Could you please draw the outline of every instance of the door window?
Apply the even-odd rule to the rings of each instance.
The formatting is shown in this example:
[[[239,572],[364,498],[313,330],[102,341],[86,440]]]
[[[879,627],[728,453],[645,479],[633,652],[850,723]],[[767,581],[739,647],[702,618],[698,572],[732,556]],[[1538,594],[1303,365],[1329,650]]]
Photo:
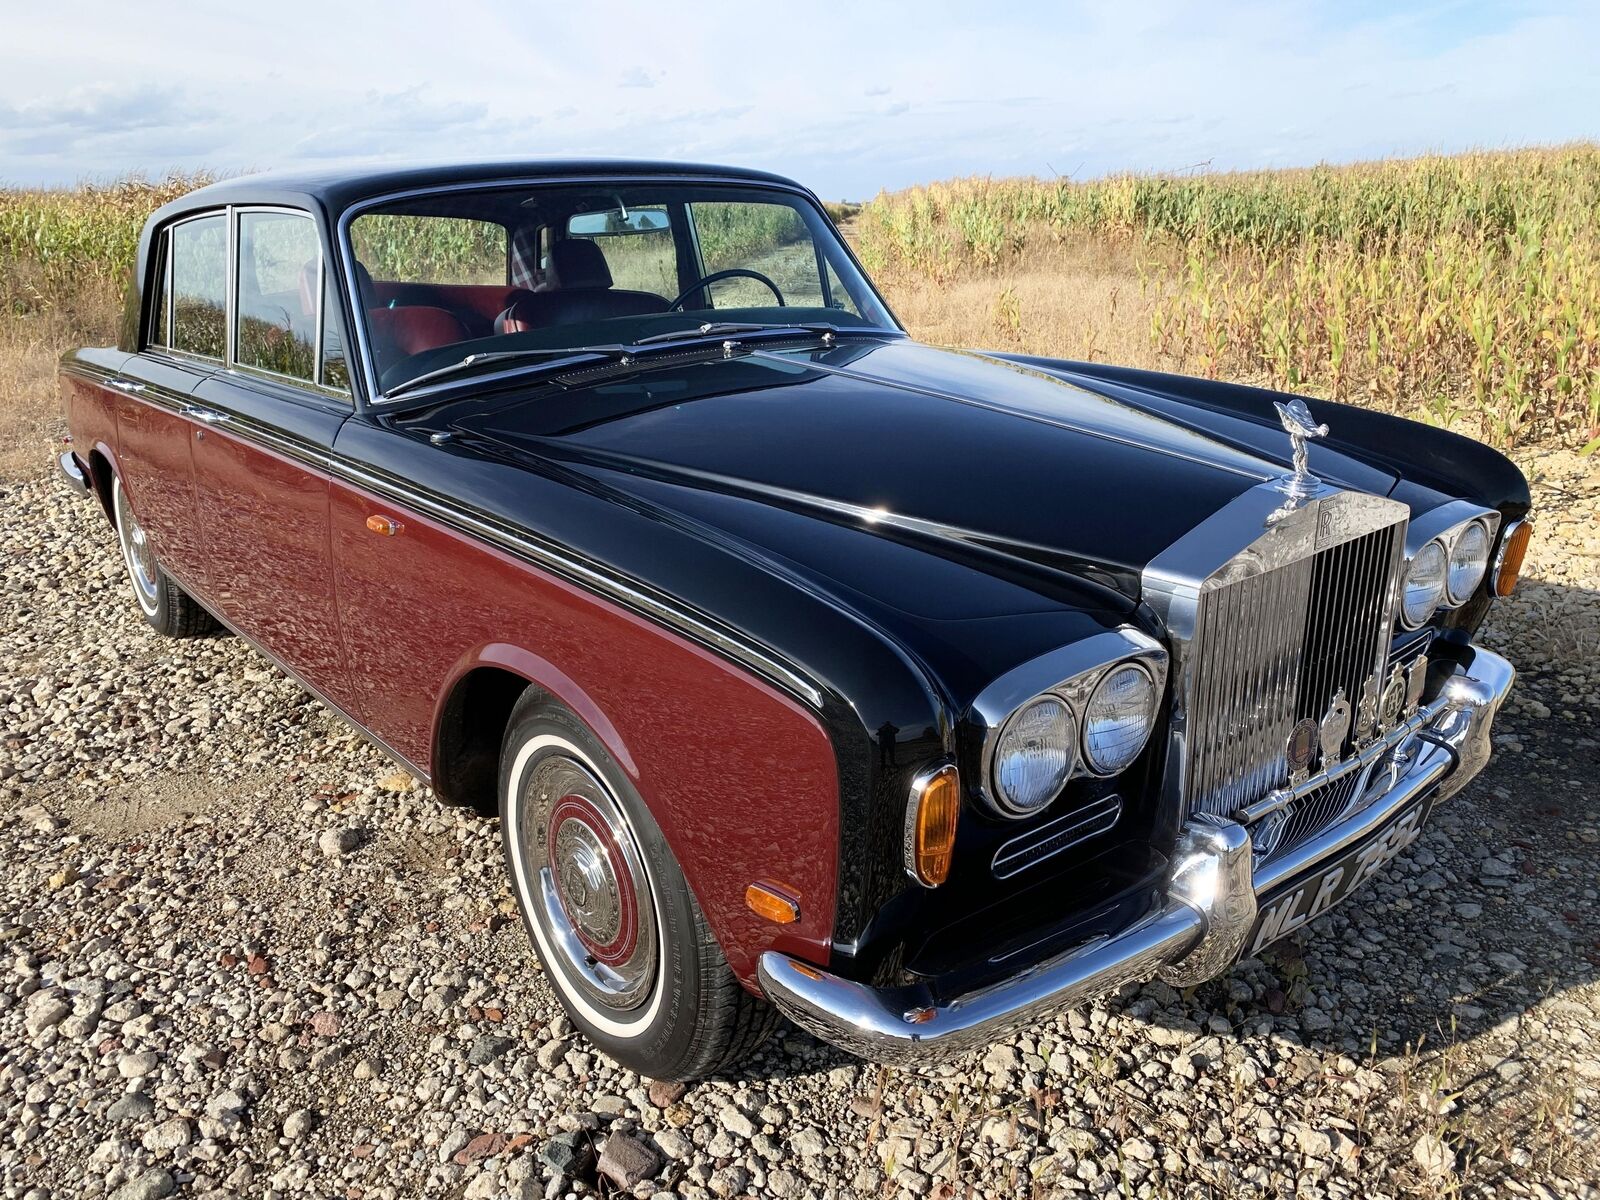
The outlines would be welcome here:
[[[173,312],[172,347],[184,352],[221,360],[225,356],[226,333],[227,251],[228,238],[226,216],[218,214],[182,222],[172,228],[172,296]]]
[[[239,215],[238,321],[236,363],[307,382],[314,380],[316,329],[322,285],[320,266],[320,247],[315,225],[309,216],[288,213],[246,211]]]
[[[757,273],[774,282],[790,306],[822,307],[826,305],[815,243],[799,211],[785,204],[712,201],[692,203],[691,208],[706,275],[733,268]],[[775,302],[773,291],[760,281],[743,274],[708,286],[714,306],[721,308],[772,306]]]

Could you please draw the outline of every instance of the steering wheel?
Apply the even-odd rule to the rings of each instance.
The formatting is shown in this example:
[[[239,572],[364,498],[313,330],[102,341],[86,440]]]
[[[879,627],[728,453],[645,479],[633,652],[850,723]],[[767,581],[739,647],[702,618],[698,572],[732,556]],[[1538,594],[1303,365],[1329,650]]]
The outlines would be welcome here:
[[[671,312],[679,309],[687,299],[711,283],[732,277],[744,277],[754,279],[766,286],[772,291],[780,307],[786,306],[786,302],[779,288],[769,277],[755,270],[743,268],[731,268],[714,272],[699,279],[670,303],[666,311]]]

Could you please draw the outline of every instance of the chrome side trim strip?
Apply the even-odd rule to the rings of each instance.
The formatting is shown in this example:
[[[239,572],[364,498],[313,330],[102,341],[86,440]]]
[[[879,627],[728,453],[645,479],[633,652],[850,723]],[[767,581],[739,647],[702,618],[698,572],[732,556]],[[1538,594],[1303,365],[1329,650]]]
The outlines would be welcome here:
[[[227,431],[337,479],[409,507],[460,532],[476,536],[517,557],[671,629],[764,678],[815,709],[823,707],[821,688],[765,651],[740,639],[731,631],[632,580],[605,571],[489,515],[460,506],[442,496],[405,483],[315,445],[289,436],[237,414],[228,414]],[[147,392],[140,398],[182,415],[188,399]]]

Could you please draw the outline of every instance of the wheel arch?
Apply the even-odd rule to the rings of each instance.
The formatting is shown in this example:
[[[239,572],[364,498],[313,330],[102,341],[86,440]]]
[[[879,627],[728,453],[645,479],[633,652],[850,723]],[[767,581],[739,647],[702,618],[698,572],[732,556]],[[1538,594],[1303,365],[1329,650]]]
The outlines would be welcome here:
[[[638,783],[639,770],[619,732],[597,703],[573,679],[545,658],[515,644],[500,642],[479,646],[459,661],[442,691],[434,714],[430,772],[436,794],[449,804],[470,806],[490,816],[497,811],[499,758],[505,730],[517,701],[531,686],[561,703],[589,728],[631,780]]]
[[[115,524],[112,496],[113,482],[119,473],[115,463],[113,451],[103,443],[96,443],[88,456],[87,463],[92,488],[108,523]]]

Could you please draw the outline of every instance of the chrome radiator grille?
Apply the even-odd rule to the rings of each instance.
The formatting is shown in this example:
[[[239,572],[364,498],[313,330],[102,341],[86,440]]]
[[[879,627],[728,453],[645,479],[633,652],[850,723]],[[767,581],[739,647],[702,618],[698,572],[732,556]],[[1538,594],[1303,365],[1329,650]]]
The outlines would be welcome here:
[[[1387,659],[1391,577],[1405,527],[1392,526],[1350,540],[1319,553],[1314,560],[1309,607],[1305,627],[1305,651],[1295,718],[1321,719],[1337,689],[1342,691],[1356,712],[1364,692]],[[1358,729],[1353,721],[1350,734],[1341,748],[1341,757],[1349,752]]]
[[[1287,742],[1297,720],[1321,718],[1341,688],[1355,718],[1340,757],[1348,754],[1381,684],[1406,525],[1404,508],[1379,498],[1337,492],[1287,514],[1272,512],[1254,538],[1201,577],[1189,592],[1192,608],[1183,607],[1183,594],[1163,580],[1167,611],[1192,614],[1192,625],[1183,641],[1176,702],[1182,713],[1178,737],[1181,747],[1168,769],[1188,811],[1228,816],[1289,781]]]
[[[1192,810],[1227,815],[1281,783],[1287,776],[1285,745],[1294,722],[1305,647],[1304,636],[1313,562],[1306,558],[1266,573],[1247,576],[1203,595],[1191,645],[1191,692],[1189,710],[1190,761],[1185,791]]]

